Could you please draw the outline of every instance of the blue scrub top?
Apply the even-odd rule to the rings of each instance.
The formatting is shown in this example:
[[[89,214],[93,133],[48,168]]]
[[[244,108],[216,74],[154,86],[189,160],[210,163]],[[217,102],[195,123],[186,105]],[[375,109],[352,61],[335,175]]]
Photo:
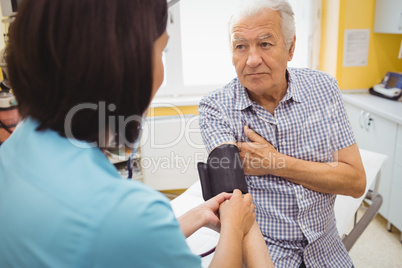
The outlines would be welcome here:
[[[167,199],[159,193],[138,182],[121,179],[118,172],[98,148],[89,148],[88,143],[75,141],[74,144],[67,139],[50,130],[40,131],[35,130],[38,125],[36,121],[27,119],[0,148],[0,267],[191,267],[201,267],[200,258],[192,254],[186,243],[185,238],[174,215]]]

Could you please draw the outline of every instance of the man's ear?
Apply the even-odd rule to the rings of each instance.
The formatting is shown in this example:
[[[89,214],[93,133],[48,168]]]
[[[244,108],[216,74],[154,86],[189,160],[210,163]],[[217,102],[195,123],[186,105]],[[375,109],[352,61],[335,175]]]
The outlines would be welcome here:
[[[289,49],[289,56],[288,61],[291,61],[293,57],[295,49],[296,37],[296,35],[295,35],[291,45]]]

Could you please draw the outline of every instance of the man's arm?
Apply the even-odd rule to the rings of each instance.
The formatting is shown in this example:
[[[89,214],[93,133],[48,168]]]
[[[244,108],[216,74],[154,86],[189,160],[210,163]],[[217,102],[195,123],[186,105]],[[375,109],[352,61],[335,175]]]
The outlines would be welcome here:
[[[229,115],[220,102],[213,98],[204,97],[200,102],[199,111],[199,121],[200,129],[204,144],[206,148],[208,153],[217,147],[223,144],[236,144],[235,133],[231,129],[228,122]]]
[[[240,151],[240,156],[243,162],[243,167],[247,175],[265,175],[269,174],[285,178],[290,181],[315,191],[324,193],[348,195],[356,198],[361,196],[365,192],[366,182],[365,173],[358,148],[355,143],[347,147],[334,152],[334,162],[326,163],[311,162],[295,158],[279,153],[269,142],[247,127],[245,127],[245,133],[252,142],[244,143],[237,143]]]
[[[254,267],[259,268],[273,268],[274,266],[268,251],[267,246],[264,239],[262,234],[256,221],[255,221],[253,225],[249,231],[245,236],[243,242],[243,262],[246,267],[250,268]]]

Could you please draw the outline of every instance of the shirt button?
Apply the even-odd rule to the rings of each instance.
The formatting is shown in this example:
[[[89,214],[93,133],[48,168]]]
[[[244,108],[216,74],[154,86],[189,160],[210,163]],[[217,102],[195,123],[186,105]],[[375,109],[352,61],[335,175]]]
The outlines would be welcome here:
[[[283,145],[285,146],[286,145],[286,141],[283,141],[282,144]]]
[[[307,230],[306,225],[302,224],[301,227],[304,231],[306,228]]]
[[[299,198],[301,200],[303,197],[300,193],[298,196],[298,200]]]

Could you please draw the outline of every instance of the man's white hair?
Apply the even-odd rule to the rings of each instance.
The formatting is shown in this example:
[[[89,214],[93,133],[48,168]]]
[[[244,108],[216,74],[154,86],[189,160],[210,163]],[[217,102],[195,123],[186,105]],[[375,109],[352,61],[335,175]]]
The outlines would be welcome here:
[[[240,8],[231,18],[229,22],[229,33],[231,36],[233,27],[235,26],[240,19],[257,15],[266,9],[276,10],[280,13],[281,21],[282,32],[284,36],[286,48],[290,48],[294,38],[295,34],[295,26],[294,13],[292,8],[290,4],[287,0],[245,0]]]

